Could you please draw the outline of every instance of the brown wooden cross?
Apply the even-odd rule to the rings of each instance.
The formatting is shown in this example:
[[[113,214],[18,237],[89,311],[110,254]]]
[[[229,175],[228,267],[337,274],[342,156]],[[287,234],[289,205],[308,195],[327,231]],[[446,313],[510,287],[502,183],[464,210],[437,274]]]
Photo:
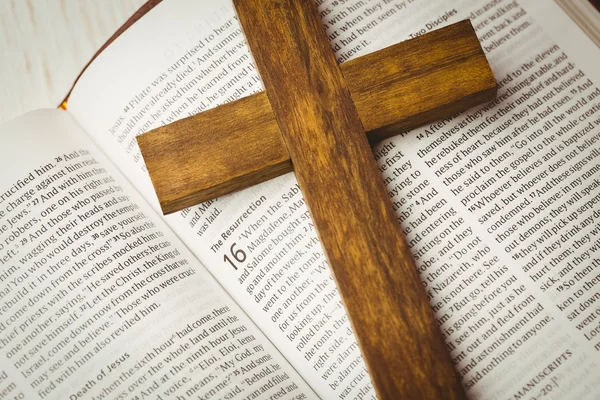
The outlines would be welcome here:
[[[137,138],[164,213],[170,213],[292,171],[295,173],[344,303],[377,394],[382,399],[464,399],[464,392],[443,341],[369,144],[401,132],[494,99],[497,91],[496,81],[469,21],[464,21],[356,59],[338,66],[313,0],[233,0],[265,91],[154,130]]]

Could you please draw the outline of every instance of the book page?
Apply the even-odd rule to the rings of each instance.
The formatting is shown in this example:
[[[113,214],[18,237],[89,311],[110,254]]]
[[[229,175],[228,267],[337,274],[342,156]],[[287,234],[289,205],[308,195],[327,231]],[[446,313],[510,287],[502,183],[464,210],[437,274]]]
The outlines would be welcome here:
[[[71,399],[284,398],[311,398],[315,395],[205,269],[87,137],[69,114],[58,110],[40,110],[23,116],[0,127],[0,166],[3,172],[0,178],[0,399]]]
[[[598,228],[600,188],[597,180],[599,143],[599,51],[554,3],[503,1],[340,1],[318,1],[319,10],[339,63],[465,18],[471,18],[500,86],[498,100],[380,143],[374,152],[454,362],[470,398],[597,398],[599,389],[595,373],[599,360],[598,275],[600,260]],[[165,219],[320,395],[325,398],[374,398],[373,389],[293,174],[193,207]],[[230,6],[199,4],[194,8],[171,1],[158,8],[112,46],[84,76],[71,101],[71,112],[149,199],[154,196],[134,139],[136,134],[262,89]],[[177,27],[167,22],[180,15]],[[147,48],[132,54],[145,40]],[[202,17],[187,21],[186,14]]]

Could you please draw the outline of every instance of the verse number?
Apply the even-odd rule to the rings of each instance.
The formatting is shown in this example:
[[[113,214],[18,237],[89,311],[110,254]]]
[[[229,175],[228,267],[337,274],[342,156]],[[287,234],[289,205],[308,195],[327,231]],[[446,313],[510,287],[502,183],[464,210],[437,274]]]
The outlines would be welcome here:
[[[233,257],[233,261],[226,253],[224,256],[224,261],[229,263],[236,271],[238,268],[234,262],[235,259],[238,263],[243,263],[246,259],[246,253],[242,250],[241,249],[235,250],[236,243],[233,243],[230,248],[231,256]]]

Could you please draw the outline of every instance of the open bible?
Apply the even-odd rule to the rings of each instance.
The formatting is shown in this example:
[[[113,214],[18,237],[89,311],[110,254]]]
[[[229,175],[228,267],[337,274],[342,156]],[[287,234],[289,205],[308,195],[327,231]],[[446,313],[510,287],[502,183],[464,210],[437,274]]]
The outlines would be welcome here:
[[[65,110],[38,110],[0,126],[0,399],[375,399],[369,377],[295,179],[291,174],[163,218],[134,137],[148,130],[262,90],[231,5],[222,2],[169,0],[158,5],[102,52],[77,82]],[[449,3],[423,0],[318,0],[317,5],[339,63],[470,17],[501,87],[496,101],[382,142],[373,149],[451,356],[470,399],[594,399],[600,397],[600,290],[600,51],[555,2],[466,0]]]

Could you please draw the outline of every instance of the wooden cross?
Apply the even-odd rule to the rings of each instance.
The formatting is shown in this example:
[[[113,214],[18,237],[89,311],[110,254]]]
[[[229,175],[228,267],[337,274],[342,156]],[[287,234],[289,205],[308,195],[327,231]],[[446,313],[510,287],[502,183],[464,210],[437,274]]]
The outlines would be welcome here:
[[[137,138],[164,213],[170,213],[292,171],[295,173],[344,303],[378,397],[382,399],[462,399],[465,395],[440,333],[369,144],[425,123],[437,120],[495,98],[497,89],[495,79],[469,21],[464,21],[359,58],[338,66],[313,0],[233,0],[265,91],[154,130]]]

